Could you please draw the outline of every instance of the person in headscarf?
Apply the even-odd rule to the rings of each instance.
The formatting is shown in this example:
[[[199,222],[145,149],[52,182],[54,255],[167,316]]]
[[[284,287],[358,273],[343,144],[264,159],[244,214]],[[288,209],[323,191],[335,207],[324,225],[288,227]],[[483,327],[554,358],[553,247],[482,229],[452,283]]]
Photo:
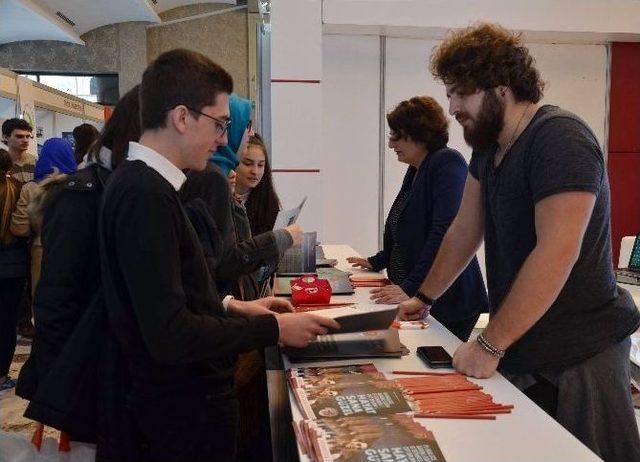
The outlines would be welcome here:
[[[258,278],[261,268],[276,267],[280,257],[291,245],[301,243],[302,231],[298,224],[253,236],[245,208],[234,198],[235,177],[240,155],[246,150],[250,135],[253,135],[251,120],[251,102],[231,93],[229,101],[231,123],[228,130],[228,143],[215,151],[207,168],[200,172],[192,171],[187,174],[187,179],[180,192],[181,199],[186,205],[187,213],[199,236],[205,249],[217,247],[206,242],[212,239],[203,239],[208,233],[200,231],[202,219],[195,219],[197,200],[202,200],[206,206],[206,212],[214,219],[216,234],[222,241],[223,256],[206,259],[216,268],[210,268],[221,296],[231,294],[236,298],[248,301],[262,297],[263,285]],[[236,391],[240,404],[240,423],[238,460],[248,461],[261,460],[261,455],[270,450],[266,377],[262,352],[254,351],[240,355],[234,379]]]
[[[221,146],[212,154],[212,161],[219,166],[225,175],[228,176],[230,170],[235,170],[239,162],[238,154],[243,152],[248,143],[249,136],[253,135],[251,115],[252,111],[252,103],[248,100],[240,97],[234,93],[229,96],[230,122],[227,134],[228,138],[228,142],[226,146]]]
[[[14,236],[31,239],[31,292],[33,296],[39,279],[42,256],[42,247],[40,235],[41,220],[31,214],[31,209],[39,204],[43,191],[55,184],[63,182],[68,174],[76,171],[76,164],[73,149],[67,141],[61,138],[51,138],[44,143],[40,154],[35,164],[34,180],[27,183],[22,187],[16,208],[12,215],[10,229]]]

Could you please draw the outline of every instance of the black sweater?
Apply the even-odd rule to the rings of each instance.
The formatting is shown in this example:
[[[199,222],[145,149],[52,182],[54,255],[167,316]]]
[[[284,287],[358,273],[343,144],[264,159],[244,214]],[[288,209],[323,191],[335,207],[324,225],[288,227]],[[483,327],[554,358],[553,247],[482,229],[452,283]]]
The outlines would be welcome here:
[[[112,175],[105,191],[100,223],[100,249],[103,285],[109,318],[128,359],[135,393],[156,393],[166,391],[184,394],[214,390],[232,381],[236,354],[275,344],[278,339],[278,325],[274,316],[266,315],[248,319],[226,316],[208,271],[202,249],[193,228],[186,217],[177,193],[161,175],[140,161],[126,161]]]

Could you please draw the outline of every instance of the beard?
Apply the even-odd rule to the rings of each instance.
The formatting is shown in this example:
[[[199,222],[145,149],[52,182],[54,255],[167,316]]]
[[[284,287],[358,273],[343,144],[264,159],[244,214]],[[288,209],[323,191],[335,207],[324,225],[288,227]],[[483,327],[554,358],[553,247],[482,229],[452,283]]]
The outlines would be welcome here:
[[[467,127],[463,126],[464,138],[467,144],[475,150],[480,151],[487,151],[493,148],[497,143],[498,137],[504,126],[504,121],[505,107],[493,90],[487,90],[484,95],[480,110],[475,120],[471,119],[473,124]],[[467,114],[463,113],[462,120],[471,118]]]

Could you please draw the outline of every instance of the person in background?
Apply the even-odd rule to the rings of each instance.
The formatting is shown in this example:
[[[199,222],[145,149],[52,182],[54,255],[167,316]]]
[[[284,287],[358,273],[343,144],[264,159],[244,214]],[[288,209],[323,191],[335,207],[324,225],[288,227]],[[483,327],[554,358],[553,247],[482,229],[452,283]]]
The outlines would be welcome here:
[[[251,134],[251,102],[232,93],[229,99],[231,124],[229,128],[228,144],[217,149],[212,156],[206,168],[200,172],[194,171],[187,173],[187,179],[180,192],[183,204],[198,197],[205,202],[222,239],[223,257],[224,262],[218,265],[216,282],[220,293],[233,295],[237,298],[245,300],[253,300],[260,297],[262,291],[257,279],[258,270],[263,267],[276,265],[280,257],[287,249],[301,241],[302,231],[298,224],[286,228],[253,235],[244,209],[234,198],[230,188],[235,188],[236,174],[234,170],[239,164],[236,152],[244,152]]]
[[[35,158],[32,154],[28,152],[32,136],[33,128],[25,119],[13,118],[4,121],[2,125],[2,138],[7,147],[13,162],[11,173],[12,178],[18,182],[20,187],[25,184],[33,180],[35,165]],[[34,331],[34,327],[31,320],[31,310],[32,300],[29,288],[30,286],[30,274],[28,274],[27,280],[25,286],[20,302],[18,311],[17,328],[19,334],[25,337],[29,338],[33,337]],[[28,256],[28,242],[24,239],[19,239],[16,245],[23,245]]]
[[[35,168],[35,164],[36,158],[28,152],[30,142],[32,138],[33,127],[24,119],[12,118],[4,121],[2,125],[2,138],[7,147],[13,161],[13,165],[11,174],[14,179],[22,184],[32,181]]]
[[[136,428],[126,403],[131,379],[115,335],[109,327],[101,287],[98,241],[98,217],[104,189],[111,175],[126,158],[130,141],[137,141],[140,135],[139,86],[135,86],[118,101],[100,136],[87,155],[87,166],[68,176],[67,180],[49,192],[38,212],[42,217],[43,260],[41,278],[35,293],[33,306],[36,330],[29,358],[21,370],[16,390],[17,395],[30,401],[24,416],[64,431],[74,440],[97,444],[97,459],[122,462],[140,460]]]
[[[87,308],[99,291],[100,281],[97,230],[99,206],[104,188],[111,172],[126,158],[129,142],[138,140],[140,134],[138,85],[119,100],[112,115],[106,123],[100,136],[89,152],[87,162],[88,166],[68,176],[66,180],[48,193],[37,213],[42,224],[41,237],[43,252],[40,279],[35,291],[33,305],[36,332],[30,356],[21,371],[16,392],[23,398],[32,400],[39,383],[44,382],[52,366]]]
[[[19,198],[20,185],[11,175],[13,164],[12,158],[8,151],[0,148],[0,391],[14,387],[16,382],[9,375],[9,370],[14,354],[16,343],[16,324],[19,304],[24,292],[28,264],[27,251],[25,246],[18,243],[16,239],[10,232],[10,225],[11,217]]]
[[[375,271],[386,269],[392,285],[372,290],[372,299],[378,303],[397,304],[414,296],[433,263],[445,235],[460,206],[467,172],[467,164],[459,152],[447,147],[448,136],[448,122],[442,108],[433,98],[426,96],[417,96],[400,103],[386,116],[390,129],[389,148],[394,150],[399,161],[409,165],[400,190],[391,208],[385,224],[383,249],[375,255],[368,258],[351,257],[347,260],[355,266]],[[474,327],[481,312],[487,311],[488,301],[478,262],[474,255],[455,281],[432,308],[431,314],[461,340],[466,341]]]
[[[255,235],[272,230],[281,207],[280,201],[274,188],[272,174],[266,146],[258,133],[250,136],[247,148],[239,157],[240,162],[236,169],[236,179],[235,192],[241,204],[245,207],[251,228],[251,233]]]
[[[19,199],[15,210],[12,215],[10,229],[13,235],[29,239],[31,243],[31,291],[33,295],[38,284],[40,277],[42,254],[42,247],[39,220],[34,220],[29,211],[40,199],[41,191],[40,185],[48,176],[53,175],[53,177],[49,178],[45,187],[49,188],[55,183],[65,182],[67,174],[74,172],[76,167],[73,151],[69,143],[61,138],[51,138],[44,143],[40,155],[35,163],[34,180],[27,183],[22,187]]]
[[[88,159],[86,157],[90,149],[99,137],[99,133],[96,127],[88,123],[84,123],[74,128],[72,132],[75,144],[74,147],[74,154],[76,163],[80,164]]]
[[[449,102],[449,111],[463,127],[465,140],[473,149],[462,204],[417,295],[399,305],[401,319],[419,318],[444,293],[484,240],[491,315],[488,325],[475,340],[461,344],[453,356],[453,367],[462,374],[488,379],[498,370],[605,462],[640,461],[640,439],[630,391],[630,335],[640,326],[640,315],[629,292],[617,286],[612,260],[610,194],[605,158],[594,132],[579,117],[556,106],[539,104],[543,96],[544,83],[521,36],[494,24],[483,23],[451,33],[431,54],[431,73],[443,82]]]

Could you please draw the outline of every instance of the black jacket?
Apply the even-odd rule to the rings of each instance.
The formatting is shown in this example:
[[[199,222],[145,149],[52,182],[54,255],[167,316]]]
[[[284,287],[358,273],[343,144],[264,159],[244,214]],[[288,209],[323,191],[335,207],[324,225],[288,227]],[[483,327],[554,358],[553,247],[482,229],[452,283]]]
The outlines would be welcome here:
[[[400,286],[407,295],[412,296],[416,293],[431,267],[439,249],[443,238],[458,211],[461,201],[468,170],[465,160],[457,151],[445,147],[428,154],[418,169],[409,166],[404,179],[401,192],[410,189],[411,195],[399,217],[397,227],[397,244],[402,246],[406,261],[406,271],[408,275],[404,281],[391,281]],[[465,320],[488,310],[488,302],[486,292],[477,260],[475,256],[467,267],[449,289],[440,297],[432,308],[431,312],[440,322]],[[374,270],[378,271],[387,267],[394,242],[387,223],[384,234],[384,249],[377,254],[369,258]]]
[[[92,165],[69,176],[66,182],[51,192],[43,211],[42,240],[43,250],[41,278],[35,292],[33,307],[36,331],[30,356],[21,371],[16,394],[30,400],[38,386],[38,382],[45,379],[53,363],[59,355],[83,314],[96,294],[99,286],[99,257],[97,243],[97,223],[99,203],[104,186],[110,171],[98,165]]]
[[[16,393],[31,401],[25,411],[26,417],[67,432],[74,441],[98,442],[96,460],[119,461],[123,462],[139,460],[139,449],[135,426],[125,405],[129,384],[127,368],[115,337],[110,330],[100,289],[99,257],[97,243],[97,220],[102,193],[110,171],[96,163],[71,175],[65,183],[52,191],[44,206],[42,235],[43,247],[43,264],[41,278],[34,299],[34,314],[36,321],[36,335],[33,341],[31,355],[21,370]]]
[[[180,190],[180,198],[184,204],[188,204],[195,199],[200,199],[207,205],[207,210],[212,217],[222,242],[222,255],[213,259],[219,263],[215,269],[215,280],[220,295],[237,294],[238,279],[256,271],[261,267],[267,265],[277,265],[279,254],[274,232],[267,232],[253,237],[248,233],[243,233],[243,238],[238,240],[236,234],[232,201],[228,181],[217,166],[210,162],[204,171],[188,171],[187,180]]]

